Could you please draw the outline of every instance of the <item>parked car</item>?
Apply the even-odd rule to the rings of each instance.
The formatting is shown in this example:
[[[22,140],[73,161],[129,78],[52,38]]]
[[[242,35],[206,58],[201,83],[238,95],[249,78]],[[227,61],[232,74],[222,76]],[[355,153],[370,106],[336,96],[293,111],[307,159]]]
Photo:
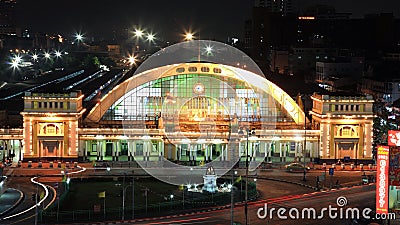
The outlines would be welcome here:
[[[367,184],[376,182],[375,181],[375,177],[372,175],[367,175],[363,174],[362,177],[362,184]]]
[[[306,166],[306,167],[303,166],[305,165],[298,163],[291,163],[285,166],[286,170],[286,171],[291,172],[304,172],[304,167],[306,171],[310,170],[310,167]]]

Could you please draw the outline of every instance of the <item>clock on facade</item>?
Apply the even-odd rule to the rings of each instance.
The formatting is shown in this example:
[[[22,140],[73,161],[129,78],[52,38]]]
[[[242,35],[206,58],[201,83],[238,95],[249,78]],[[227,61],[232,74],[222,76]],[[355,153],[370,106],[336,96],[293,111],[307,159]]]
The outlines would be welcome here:
[[[197,94],[202,94],[204,93],[204,89],[205,89],[203,84],[199,83],[196,83],[193,88],[193,92]]]

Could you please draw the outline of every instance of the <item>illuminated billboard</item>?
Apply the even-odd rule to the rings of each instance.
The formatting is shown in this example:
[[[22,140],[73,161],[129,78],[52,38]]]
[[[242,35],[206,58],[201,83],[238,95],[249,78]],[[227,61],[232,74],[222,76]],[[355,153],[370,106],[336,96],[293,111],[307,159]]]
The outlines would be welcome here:
[[[388,178],[389,160],[389,146],[378,146],[377,159],[377,173],[376,178],[377,176],[376,198],[376,213],[383,214],[387,214],[388,212],[388,187],[389,181],[388,183],[389,177]]]
[[[400,146],[400,131],[396,130],[389,130],[388,133],[388,145],[391,146]]]

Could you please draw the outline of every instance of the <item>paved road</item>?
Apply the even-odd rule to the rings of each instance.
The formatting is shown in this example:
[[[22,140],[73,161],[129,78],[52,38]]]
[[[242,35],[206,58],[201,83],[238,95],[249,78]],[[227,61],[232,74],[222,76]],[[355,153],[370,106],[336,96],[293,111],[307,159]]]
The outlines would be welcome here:
[[[315,178],[323,173],[321,170],[312,170],[307,175],[307,181],[302,181],[303,173],[288,173],[283,169],[275,168],[272,170],[263,170],[257,171],[257,188],[261,195],[261,199],[270,201],[271,207],[308,207],[312,206],[319,207],[325,207],[324,203],[334,203],[339,195],[335,193],[343,192],[352,204],[368,205],[373,208],[375,190],[365,190],[366,187],[360,187],[345,191],[343,190],[326,193],[326,192],[315,194],[311,196],[303,196],[304,193],[309,193],[313,191],[306,185],[315,187],[316,182]],[[171,217],[166,219],[154,220],[154,224],[169,224],[172,222],[179,224],[229,224],[230,220],[230,213],[229,209],[223,209],[212,213],[206,212],[190,216]],[[31,194],[35,192],[35,186],[31,184],[28,177],[10,177],[10,186],[24,191],[27,195],[22,204],[12,211],[15,212],[21,211],[34,204],[30,198]],[[337,170],[332,178],[333,183],[337,178],[342,186],[360,184],[362,171],[343,171]],[[33,176],[40,173],[42,176],[60,174],[61,168],[46,168],[42,169],[36,168],[14,168],[11,174],[18,176],[24,175],[29,176]],[[249,211],[250,224],[294,224],[293,220],[277,221],[275,217],[272,221],[257,219],[257,209],[263,206],[264,202],[259,201],[254,204],[250,204]],[[120,175],[124,173],[130,174],[134,169],[136,175],[140,169],[126,168],[112,168],[111,172],[107,172],[104,168],[96,171],[92,168],[87,168],[89,169],[81,174],[71,174],[72,177],[99,175]],[[23,218],[30,217],[29,219],[21,221],[21,217],[11,221],[17,224],[31,224],[35,221],[32,216],[35,211],[32,211]],[[235,221],[244,222],[243,213],[244,209],[242,204],[235,207]],[[61,176],[53,177],[42,177],[40,182],[46,182],[50,184],[61,181]],[[279,182],[261,179],[268,178],[279,179],[304,184],[304,186],[300,186],[292,183]],[[329,176],[325,183],[321,182],[321,186],[329,187],[331,182]],[[310,221],[306,224],[320,224],[321,221]],[[339,224],[328,220],[326,224]],[[367,171],[366,174],[374,174],[374,172]],[[149,224],[149,220],[140,224]],[[84,167],[89,167],[92,165],[88,164]],[[240,175],[244,170],[239,170]],[[286,197],[296,195],[290,198]]]
[[[260,224],[279,225],[300,224],[321,225],[319,224],[330,225],[347,224],[351,221],[345,217],[345,212],[340,220],[340,215],[336,214],[339,219],[331,219],[326,210],[322,219],[315,219],[307,220],[303,219],[279,219],[276,212],[280,208],[284,208],[287,210],[285,215],[289,217],[288,210],[293,208],[300,211],[305,208],[313,207],[316,211],[317,215],[321,215],[322,209],[330,206],[337,209],[339,213],[343,208],[344,212],[348,208],[352,208],[356,207],[361,210],[368,208],[373,209],[375,202],[374,196],[375,194],[375,186],[361,186],[353,188],[349,188],[327,192],[322,192],[306,195],[296,196],[281,198],[270,199],[266,201],[258,201],[249,205],[249,224],[256,225]],[[200,214],[178,216],[159,219],[138,221],[134,224],[202,224],[207,225],[230,224],[230,208],[221,210],[199,213]],[[257,215],[257,211],[261,208],[265,208],[265,203],[268,204],[268,210],[274,207],[275,210],[272,214],[272,219],[267,216],[268,219],[260,219]],[[243,206],[236,206],[234,211],[235,221],[244,224],[244,213]],[[343,207],[337,205],[337,199],[344,196],[347,200],[347,205]],[[391,225],[400,224],[398,218],[397,221],[391,221]],[[131,224],[131,221],[123,224]],[[301,213],[298,215],[301,218]]]

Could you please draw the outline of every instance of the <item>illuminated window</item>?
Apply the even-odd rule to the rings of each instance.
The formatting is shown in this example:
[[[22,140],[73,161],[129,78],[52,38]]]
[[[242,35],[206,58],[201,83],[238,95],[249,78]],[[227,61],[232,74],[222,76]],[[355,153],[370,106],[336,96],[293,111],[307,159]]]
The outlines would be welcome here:
[[[221,73],[222,72],[220,68],[213,68],[213,72],[216,73]]]
[[[201,67],[201,71],[204,72],[209,72],[210,69],[207,67]]]
[[[176,71],[177,73],[181,73],[185,72],[185,68],[181,67],[182,68],[177,68]]]
[[[350,127],[346,127],[342,129],[342,135],[340,136],[350,136],[351,132],[351,131]]]
[[[196,72],[197,71],[197,67],[189,67],[188,70],[190,72]]]

